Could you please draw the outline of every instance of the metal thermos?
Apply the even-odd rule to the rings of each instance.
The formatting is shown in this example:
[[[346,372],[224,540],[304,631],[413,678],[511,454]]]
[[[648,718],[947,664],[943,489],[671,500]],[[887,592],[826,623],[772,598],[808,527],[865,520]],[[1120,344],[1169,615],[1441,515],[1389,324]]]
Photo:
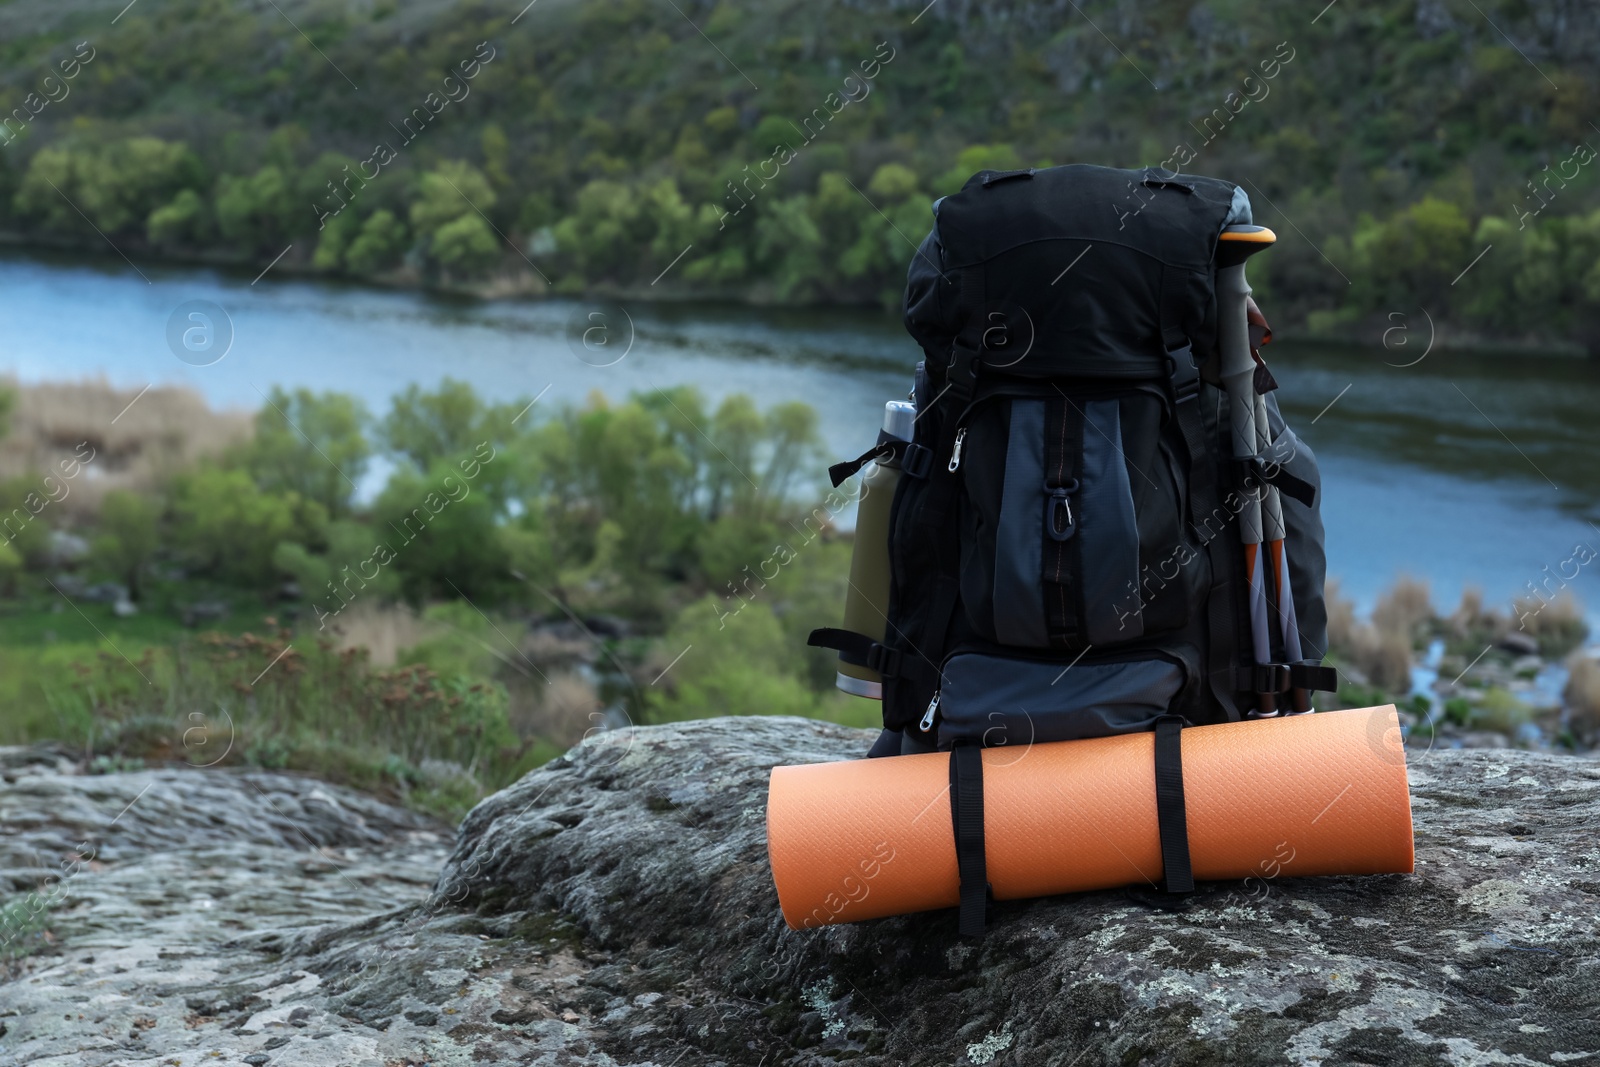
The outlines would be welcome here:
[[[889,528],[890,508],[901,473],[899,458],[891,455],[869,464],[862,476],[850,573],[850,585],[846,592],[843,628],[882,641],[886,631],[890,592]],[[881,675],[865,666],[847,662],[841,656],[836,675],[836,686],[848,694],[882,700]],[[905,401],[886,402],[883,429],[886,434],[905,441],[911,440],[916,413],[915,404]]]

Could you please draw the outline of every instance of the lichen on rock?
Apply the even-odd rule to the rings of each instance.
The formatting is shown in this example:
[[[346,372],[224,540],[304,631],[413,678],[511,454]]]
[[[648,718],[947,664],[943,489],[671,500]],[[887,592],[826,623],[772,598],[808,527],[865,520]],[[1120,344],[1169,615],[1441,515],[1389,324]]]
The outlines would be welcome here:
[[[347,791],[288,776],[215,770],[84,776],[59,763],[1,760],[0,821],[24,831],[0,847],[0,873],[17,893],[90,834],[104,847],[68,880],[48,919],[53,943],[15,964],[0,993],[0,1065],[305,1064],[309,1065],[532,1064],[733,1065],[834,1063],[1043,1065],[1180,1064],[1553,1064],[1600,1057],[1600,762],[1512,750],[1435,751],[1412,757],[1417,874],[1204,884],[1184,911],[1157,910],[1122,891],[999,904],[983,941],[962,941],[948,912],[798,932],[780,918],[765,855],[764,792],[772,765],[859,757],[870,735],[804,719],[732,718],[600,733],[475,808],[456,833]]]

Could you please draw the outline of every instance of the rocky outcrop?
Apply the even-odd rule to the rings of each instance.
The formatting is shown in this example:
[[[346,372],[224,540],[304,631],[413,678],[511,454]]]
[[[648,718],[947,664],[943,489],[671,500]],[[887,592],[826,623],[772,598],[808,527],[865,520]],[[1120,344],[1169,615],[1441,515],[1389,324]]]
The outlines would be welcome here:
[[[104,848],[60,883],[43,942],[0,988],[0,1065],[304,1064],[312,1067],[443,1064],[816,1064],[846,1059],[882,1064],[1557,1064],[1600,1060],[1600,762],[1514,750],[1434,751],[1412,756],[1417,874],[1368,878],[1280,879],[1249,891],[1237,884],[1207,884],[1185,911],[1162,911],[1116,891],[1001,905],[983,942],[958,940],[950,913],[927,914],[809,932],[788,931],[778,914],[764,852],[764,790],[772,764],[858,756],[870,735],[804,720],[739,718],[601,733],[472,811],[446,857],[447,837],[417,817],[303,778],[214,770],[81,777],[51,763],[1,762],[0,821],[25,827],[30,846],[0,852],[12,884],[37,878],[92,834]]]

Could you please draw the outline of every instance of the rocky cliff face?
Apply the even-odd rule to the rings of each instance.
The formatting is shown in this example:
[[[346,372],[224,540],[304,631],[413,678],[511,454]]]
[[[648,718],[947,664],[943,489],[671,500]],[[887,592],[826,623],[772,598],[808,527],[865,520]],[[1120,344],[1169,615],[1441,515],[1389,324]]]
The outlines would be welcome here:
[[[1184,912],[1160,911],[1118,892],[1001,905],[984,942],[958,940],[952,914],[930,914],[802,933],[783,926],[764,857],[764,788],[772,764],[858,756],[868,735],[797,719],[727,719],[601,734],[476,808],[454,838],[416,817],[342,790],[283,775],[185,770],[87,777],[32,753],[0,757],[0,870],[16,892],[44,881],[57,900],[6,982],[0,986],[0,1065],[190,1065],[653,1064],[813,1064],[848,1059],[884,1064],[1559,1064],[1600,1059],[1600,762],[1505,750],[1427,752],[1411,768],[1418,844],[1416,875],[1206,885]],[[62,869],[87,841],[95,857]]]

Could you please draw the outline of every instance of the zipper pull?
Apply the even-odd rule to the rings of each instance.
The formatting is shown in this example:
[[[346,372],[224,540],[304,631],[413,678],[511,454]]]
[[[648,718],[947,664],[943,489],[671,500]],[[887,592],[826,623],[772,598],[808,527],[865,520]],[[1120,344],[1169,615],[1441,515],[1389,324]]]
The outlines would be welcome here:
[[[940,698],[940,693],[937,689],[928,705],[925,713],[919,724],[920,732],[927,733],[932,729]]]
[[[965,427],[960,427],[957,432],[954,442],[951,458],[948,465],[947,470],[952,473],[956,472],[960,465],[964,439],[967,431]]]

